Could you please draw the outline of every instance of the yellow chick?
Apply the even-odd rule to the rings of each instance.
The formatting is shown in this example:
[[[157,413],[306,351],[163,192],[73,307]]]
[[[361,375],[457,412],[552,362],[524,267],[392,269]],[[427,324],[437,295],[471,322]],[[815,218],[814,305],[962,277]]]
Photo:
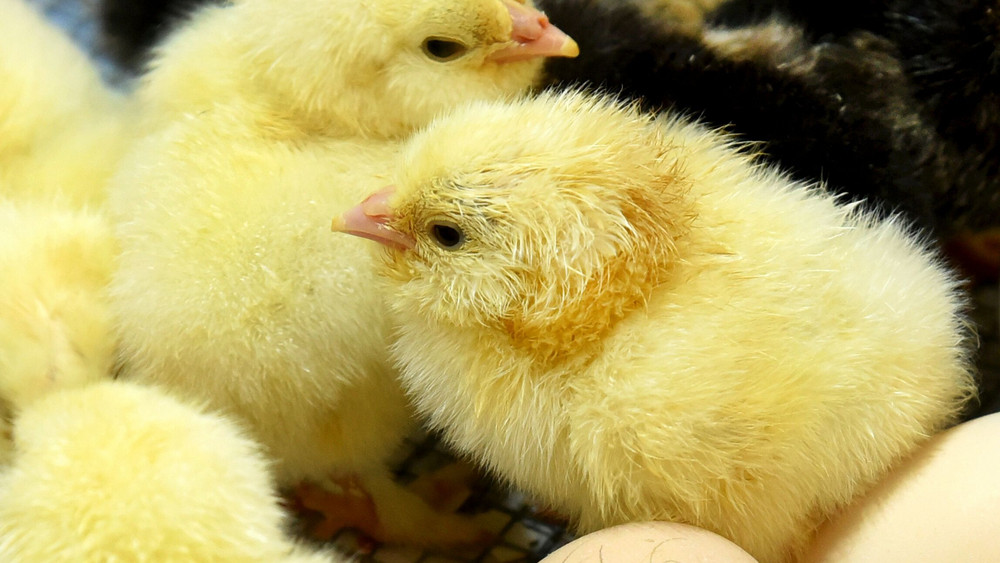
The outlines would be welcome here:
[[[279,484],[291,485],[303,479],[330,482],[356,473],[378,511],[380,540],[420,544],[468,543],[480,538],[480,529],[463,519],[434,512],[413,494],[394,484],[384,462],[408,430],[412,415],[386,356],[389,332],[381,297],[371,289],[375,279],[369,254],[359,241],[331,240],[326,230],[330,205],[346,208],[376,184],[375,176],[397,155],[394,141],[461,100],[501,97],[529,89],[541,71],[542,57],[575,55],[577,45],[528,4],[515,0],[304,1],[240,0],[229,5],[207,7],[161,49],[137,94],[145,116],[144,135],[113,181],[112,205],[124,254],[112,288],[120,324],[126,376],[159,383],[240,418],[275,461]]]
[[[582,533],[629,521],[667,520],[705,527],[735,542],[763,562],[793,561],[821,520],[879,479],[921,441],[952,422],[973,391],[958,284],[935,256],[897,221],[878,221],[856,206],[845,206],[817,187],[796,184],[776,169],[760,166],[722,135],[674,117],[654,118],[606,100],[570,93],[510,104],[479,103],[440,121],[415,137],[393,179],[397,188],[381,190],[334,221],[334,228],[385,243],[382,269],[398,334],[393,349],[405,387],[418,409],[454,446],[571,518]]]
[[[93,63],[63,32],[47,21],[23,0],[0,0],[0,75],[4,84],[0,90],[0,193],[5,197],[46,200],[55,193],[76,206],[104,201],[106,183],[128,143],[127,111],[122,95],[112,90],[103,83]]]
[[[123,382],[110,381],[78,389],[60,391],[35,402],[21,414],[16,423],[16,454],[12,465],[0,473],[0,559],[12,562],[70,561],[88,563],[113,561],[202,562],[331,562],[343,559],[295,545],[285,533],[285,517],[260,450],[233,421],[178,402],[156,389]]]
[[[102,215],[81,210],[67,209],[51,203],[0,201],[0,232],[4,233],[0,249],[0,406],[5,434],[9,431],[9,424],[20,408],[56,389],[79,386],[110,377],[114,358],[115,338],[106,291],[115,262],[116,248],[111,227]],[[9,435],[0,440],[0,458],[9,458]]]
[[[158,50],[138,92],[151,128],[187,114],[204,118],[220,105],[235,105],[266,137],[309,135],[401,137],[442,111],[467,99],[494,98],[522,92],[539,79],[543,57],[578,55],[578,45],[523,0],[321,0],[235,0],[227,5],[206,7]]]

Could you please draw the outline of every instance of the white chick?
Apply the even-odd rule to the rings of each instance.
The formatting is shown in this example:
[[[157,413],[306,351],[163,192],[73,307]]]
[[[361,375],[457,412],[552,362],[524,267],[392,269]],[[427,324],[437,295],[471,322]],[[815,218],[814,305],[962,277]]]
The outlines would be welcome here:
[[[856,206],[844,206],[822,190],[793,182],[773,168],[759,166],[721,135],[675,118],[656,119],[608,101],[571,93],[512,104],[477,104],[440,121],[414,138],[394,179],[397,188],[380,191],[334,221],[334,228],[385,242],[383,272],[398,333],[393,356],[402,366],[402,382],[418,409],[454,446],[572,519],[581,533],[629,521],[665,520],[701,526],[730,539],[763,562],[793,561],[822,519],[875,482],[921,441],[953,421],[972,391],[958,284],[932,253],[896,221],[877,221]]]
[[[93,63],[63,32],[47,21],[23,0],[0,0],[0,76],[4,77],[0,93],[0,192],[5,197],[46,200],[56,194],[75,205],[92,204],[104,201],[106,183],[128,143],[127,111],[122,95],[112,90],[103,83]]]
[[[329,562],[341,559],[294,544],[285,533],[285,517],[260,450],[233,421],[184,404],[155,389],[122,382],[110,382],[54,393],[30,405],[16,421],[16,451],[13,465],[0,474],[0,559],[12,562],[70,561],[86,563],[113,561],[201,562]]]
[[[465,520],[437,513],[392,482],[384,461],[409,428],[411,413],[386,356],[389,332],[381,299],[374,290],[370,256],[358,241],[333,240],[325,233],[330,205],[346,208],[397,153],[391,137],[402,136],[460,100],[500,97],[532,87],[544,56],[573,55],[576,45],[533,8],[514,0],[305,1],[243,0],[224,7],[208,7],[164,47],[138,93],[147,119],[145,134],[114,180],[112,197],[123,254],[113,285],[126,376],[162,384],[182,395],[200,399],[246,423],[274,460],[281,485],[357,474],[379,513],[379,539],[417,544],[467,543],[480,539],[480,529]]]
[[[540,77],[543,57],[578,55],[577,44],[523,0],[370,0],[237,0],[228,5],[205,7],[184,27],[159,48],[139,92],[150,128],[184,115],[208,113],[220,105],[239,107],[264,137],[311,135],[401,137],[430,120],[433,116],[462,101],[481,98],[488,99],[524,92]]]
[[[107,292],[117,250],[110,226],[105,217],[92,212],[64,208],[52,203],[0,201],[0,232],[4,233],[0,249],[0,402],[3,412],[3,424],[8,426],[21,407],[56,389],[79,386],[110,377],[114,359],[115,339]],[[0,457],[9,458],[9,436],[0,441]]]
[[[370,255],[362,241],[328,236],[329,208],[346,208],[380,183],[376,175],[394,158],[397,148],[393,143],[343,139],[309,143],[251,142],[237,115],[226,127],[216,128],[219,119],[172,128],[150,140],[164,156],[134,170],[130,181],[147,189],[121,193],[130,216],[118,226],[123,252],[110,289],[121,340],[124,377],[162,385],[174,393],[237,417],[266,448],[281,486],[357,475],[378,510],[380,530],[369,530],[381,540],[414,544],[468,543],[477,540],[481,530],[463,519],[434,512],[414,495],[394,484],[385,462],[410,429],[412,415],[387,358],[389,331],[381,295],[372,289],[375,279]]]

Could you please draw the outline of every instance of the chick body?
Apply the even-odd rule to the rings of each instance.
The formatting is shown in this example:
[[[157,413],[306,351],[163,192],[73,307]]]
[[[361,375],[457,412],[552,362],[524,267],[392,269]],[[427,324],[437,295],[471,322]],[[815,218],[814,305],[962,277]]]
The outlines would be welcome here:
[[[0,94],[0,184],[3,196],[10,198],[47,200],[55,195],[76,205],[104,202],[106,183],[128,143],[127,111],[123,95],[112,90],[103,83],[92,61],[61,31],[47,21],[23,0],[1,0],[0,5],[0,74],[5,82]]]
[[[328,562],[340,559],[295,545],[284,532],[285,516],[278,503],[266,460],[242,429],[228,419],[181,403],[156,389],[123,382],[106,382],[79,389],[63,390],[39,400],[26,409],[16,424],[17,451],[12,466],[0,473],[0,553],[5,561],[163,561]]]
[[[712,15],[713,27],[759,28],[762,21],[780,18],[794,23],[819,50],[838,44],[861,44],[864,36],[876,35],[889,45],[878,58],[890,59],[890,64],[881,63],[862,48],[854,56],[872,59],[884,70],[880,74],[851,76],[850,67],[827,66],[812,72],[825,75],[828,90],[853,97],[850,81],[869,83],[865,88],[889,92],[867,101],[859,97],[860,107],[869,106],[872,113],[879,111],[880,100],[898,98],[912,108],[892,108],[893,118],[905,131],[915,121],[924,121],[935,136],[921,141],[941,154],[920,165],[928,171],[942,170],[925,189],[931,194],[923,205],[933,208],[940,227],[947,234],[956,227],[979,230],[996,227],[1000,217],[1000,192],[996,179],[1000,170],[997,129],[1000,121],[997,59],[1000,49],[995,30],[998,24],[995,3],[988,0],[957,2],[949,0],[879,0],[875,2],[852,1],[845,4],[789,2],[785,0],[753,1],[731,0]],[[899,74],[905,83],[886,74]],[[898,171],[910,165],[904,160]],[[863,134],[852,135],[863,142]],[[910,190],[915,198],[922,193]],[[893,150],[906,149],[906,143]]]
[[[376,175],[398,150],[393,143],[356,140],[332,140],[310,144],[253,142],[234,124],[219,131],[216,121],[181,125],[145,140],[156,147],[155,157],[122,180],[145,189],[121,194],[112,202],[128,209],[128,217],[117,228],[123,244],[121,263],[112,282],[113,305],[118,321],[125,378],[160,384],[185,399],[201,401],[240,420],[263,445],[282,487],[307,479],[322,482],[331,474],[357,473],[379,509],[385,540],[421,543],[464,541],[476,533],[471,525],[432,512],[413,495],[393,485],[384,462],[410,429],[412,415],[386,355],[389,331],[381,295],[370,289],[376,279],[363,241],[331,240],[327,231],[329,207],[346,208],[378,183]]]
[[[952,422],[974,389],[967,365],[961,297],[955,279],[900,221],[878,221],[856,206],[841,205],[833,196],[759,165],[717,133],[678,119],[653,120],[609,102],[571,93],[515,104],[479,104],[440,121],[414,139],[394,180],[399,190],[369,220],[412,240],[413,249],[388,252],[383,269],[399,334],[393,350],[414,405],[458,448],[572,519],[582,533],[627,521],[670,520],[701,526],[729,538],[763,562],[794,561],[817,524],[874,482],[925,438]],[[357,233],[371,228],[354,213],[340,227]],[[457,229],[447,237],[433,238],[443,228]]]
[[[1,201],[0,206],[0,231],[5,233],[0,249],[0,394],[5,432],[21,408],[56,389],[80,386],[110,377],[114,358],[115,337],[106,288],[114,267],[117,248],[109,225],[103,215],[49,203]],[[10,452],[9,436],[3,436],[0,455],[6,459]]]
[[[373,278],[361,243],[326,240],[320,219],[329,206],[345,207],[362,193],[351,185],[372,186],[375,166],[392,157],[391,144],[359,141],[332,141],[306,149],[288,143],[256,144],[207,124],[203,127],[176,127],[148,141],[171,157],[134,171],[125,182],[145,188],[114,200],[129,210],[129,218],[117,227],[126,245],[113,287],[129,377],[162,382],[182,395],[205,400],[248,421],[276,459],[280,482],[319,476],[333,450],[350,459],[384,441],[359,438],[360,433],[381,425],[360,423],[374,413],[373,403],[386,407],[386,425],[395,426],[389,413],[402,409],[401,395],[387,391],[389,364],[368,350],[384,348],[386,328],[378,295],[362,290]],[[343,428],[341,419],[359,421],[358,428]]]

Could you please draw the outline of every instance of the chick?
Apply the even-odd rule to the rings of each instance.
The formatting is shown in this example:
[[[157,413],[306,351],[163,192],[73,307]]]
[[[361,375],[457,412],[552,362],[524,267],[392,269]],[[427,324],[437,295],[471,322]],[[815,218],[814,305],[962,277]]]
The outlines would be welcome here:
[[[569,517],[581,533],[628,521],[667,520],[701,526],[729,538],[763,562],[793,561],[821,520],[875,482],[921,441],[953,421],[974,388],[967,364],[966,335],[957,282],[899,220],[881,221],[817,188],[795,182],[736,148],[728,138],[677,118],[653,118],[603,99],[570,93],[511,104],[481,103],[441,120],[413,139],[392,179],[397,188],[381,190],[335,220],[333,228],[381,241],[388,247],[380,266],[398,333],[392,351],[414,405],[455,447]]]
[[[0,231],[5,233],[0,248],[0,403],[5,435],[11,422],[21,408],[56,389],[79,386],[110,377],[114,360],[115,338],[106,289],[115,263],[116,249],[111,227],[103,215],[41,202],[18,203],[3,200],[0,204]],[[0,439],[0,457],[8,458],[10,450],[9,435]]]
[[[246,0],[226,6],[208,6],[163,47],[137,93],[145,115],[144,136],[114,179],[112,204],[124,253],[112,289],[120,322],[125,376],[160,383],[185,396],[198,398],[246,423],[274,460],[280,485],[291,485],[300,480],[350,482],[355,472],[378,511],[378,539],[418,544],[469,543],[480,538],[480,529],[463,519],[435,513],[420,500],[393,483],[384,462],[408,429],[412,415],[385,356],[389,334],[380,297],[372,291],[371,260],[358,242],[333,241],[324,235],[329,205],[347,206],[398,151],[392,137],[403,136],[459,100],[500,97],[530,88],[546,55],[574,55],[575,43],[530,6],[513,0],[307,1]]]
[[[160,48],[138,93],[151,127],[180,116],[210,112],[221,104],[236,106],[268,137],[309,135],[398,137],[405,135],[440,112],[466,99],[494,98],[524,91],[537,80],[544,56],[575,56],[579,50],[572,40],[522,0],[380,0],[362,3],[355,0],[243,0],[224,6],[208,5]]]
[[[128,142],[127,112],[123,96],[106,86],[89,58],[61,32],[22,0],[0,0],[0,76],[4,77],[0,93],[0,195],[22,199],[48,199],[55,194],[76,206],[104,201],[106,183]]]
[[[706,15],[713,13],[724,0],[629,0],[643,11],[647,18],[669,22],[670,26],[678,30],[683,30],[689,33],[695,33],[704,26]]]
[[[381,540],[413,544],[471,543],[480,537],[480,529],[459,517],[435,513],[417,497],[393,483],[385,462],[411,428],[412,415],[387,356],[389,330],[381,296],[372,289],[375,278],[370,257],[361,240],[330,238],[327,228],[330,206],[345,209],[379,184],[377,176],[399,151],[394,142],[336,138],[311,142],[260,142],[238,112],[220,128],[222,108],[210,121],[191,120],[144,140],[137,147],[149,157],[119,180],[144,189],[116,191],[111,204],[121,211],[117,231],[123,249],[110,291],[121,337],[122,377],[160,384],[177,395],[207,404],[240,420],[263,445],[282,488],[310,479],[337,491],[336,482],[356,475],[378,511],[378,529],[367,529]]]
[[[64,390],[50,395],[27,408],[16,422],[16,455],[13,465],[0,473],[0,556],[6,561],[156,561],[171,562],[190,561],[329,562],[341,559],[294,545],[284,531],[285,517],[274,491],[266,460],[242,429],[228,419],[176,401],[157,389],[110,381],[78,389]]]
[[[785,0],[729,0],[713,18],[729,27],[756,28],[761,21],[777,17],[793,22],[817,45],[855,41],[867,34],[874,34],[891,44],[891,56],[905,78],[912,105],[920,119],[927,121],[946,146],[946,176],[942,180],[950,189],[936,204],[942,217],[962,217],[971,229],[1000,226],[1000,191],[997,180],[1000,169],[1000,113],[997,109],[1000,98],[1000,69],[996,64],[1000,51],[996,30],[999,21],[993,0],[971,0],[964,2],[949,0],[888,0],[808,3]],[[893,81],[876,80],[871,81],[867,88],[893,91],[901,89]],[[810,71],[831,76],[838,69],[818,67]]]

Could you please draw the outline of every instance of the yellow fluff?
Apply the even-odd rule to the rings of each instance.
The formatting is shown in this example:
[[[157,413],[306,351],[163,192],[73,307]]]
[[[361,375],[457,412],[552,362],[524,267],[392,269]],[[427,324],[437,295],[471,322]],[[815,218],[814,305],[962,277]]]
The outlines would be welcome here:
[[[145,117],[144,134],[113,180],[112,203],[123,253],[112,289],[120,323],[125,376],[157,383],[240,418],[275,461],[279,483],[289,485],[301,479],[322,480],[333,474],[357,473],[378,509],[384,539],[414,543],[464,543],[478,538],[480,530],[465,520],[432,512],[419,498],[394,484],[383,462],[410,427],[411,413],[387,357],[388,328],[381,298],[374,290],[371,258],[360,241],[330,238],[326,231],[330,206],[345,208],[379,183],[376,176],[399,152],[393,137],[402,136],[460,100],[501,97],[530,88],[540,71],[542,56],[572,55],[575,44],[524,3],[513,0],[334,0],[312,1],[243,0],[206,9],[161,49],[137,94]]]
[[[388,540],[421,543],[468,541],[479,533],[471,524],[432,512],[413,495],[394,485],[384,462],[411,427],[411,413],[387,357],[388,326],[381,296],[371,289],[375,279],[364,241],[330,238],[328,228],[329,208],[345,208],[379,184],[376,175],[393,157],[397,147],[383,142],[342,140],[305,144],[248,142],[234,122],[221,133],[211,123],[169,129],[154,140],[163,158],[152,158],[128,178],[146,191],[121,193],[129,216],[118,225],[124,250],[112,284],[113,305],[118,318],[125,377],[161,384],[176,394],[210,405],[243,421],[273,460],[279,484],[289,486],[305,478],[322,482],[330,474],[358,473],[380,509]]]
[[[126,111],[122,96],[103,84],[92,62],[61,31],[45,20],[22,0],[0,0],[0,76],[3,84],[0,88],[0,196],[22,199],[46,199],[56,194],[77,205],[104,201],[106,183],[128,142]]]
[[[0,473],[0,558],[11,563],[57,561],[92,563],[113,561],[188,562],[329,562],[341,559],[294,545],[284,532],[285,517],[274,491],[266,462],[253,442],[229,420],[177,402],[155,389],[121,382],[106,382],[78,389],[64,390],[35,402],[16,421],[16,455],[12,466]]]
[[[398,335],[393,354],[403,367],[403,383],[418,408],[457,447],[570,518],[582,533],[627,521],[670,520],[704,527],[729,538],[763,562],[793,561],[822,519],[868,487],[925,438],[952,422],[974,389],[967,363],[962,301],[955,279],[898,220],[879,221],[817,188],[794,183],[775,169],[759,166],[721,135],[676,118],[652,118],[610,102],[573,93],[510,104],[476,104],[436,123],[413,139],[393,180],[397,191],[382,191],[335,222],[335,228],[388,242],[383,269]]]
[[[532,14],[522,0],[320,0],[236,0],[227,5],[210,7],[199,12],[192,21],[160,48],[139,91],[150,128],[188,114],[203,119],[220,105],[237,107],[268,136],[293,136],[309,134],[401,137],[430,120],[436,114],[467,99],[494,98],[522,92],[536,81],[541,71],[541,55],[521,60],[505,55],[537,31],[554,45],[536,45],[532,50],[544,55],[576,56],[577,44],[550,25],[515,27],[513,15]]]
[[[78,386],[110,377],[115,341],[106,290],[115,261],[116,248],[109,225],[103,216],[82,210],[66,209],[54,203],[0,201],[0,232],[4,233],[0,249],[0,399],[4,412],[4,425],[8,424],[20,408],[55,389]],[[0,456],[7,458],[10,444],[5,437],[0,448]]]

